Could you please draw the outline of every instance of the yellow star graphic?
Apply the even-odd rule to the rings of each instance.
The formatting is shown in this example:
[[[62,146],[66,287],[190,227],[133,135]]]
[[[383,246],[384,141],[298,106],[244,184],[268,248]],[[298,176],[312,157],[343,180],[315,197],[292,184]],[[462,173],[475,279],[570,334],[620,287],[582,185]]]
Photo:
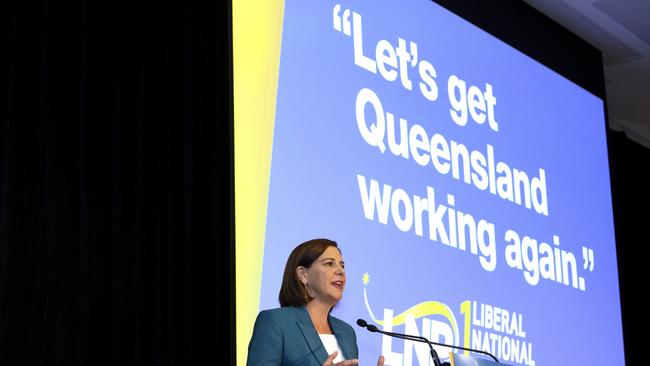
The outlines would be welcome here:
[[[366,273],[364,273],[363,277],[363,281],[364,285],[367,285],[369,282],[369,275],[366,271]]]

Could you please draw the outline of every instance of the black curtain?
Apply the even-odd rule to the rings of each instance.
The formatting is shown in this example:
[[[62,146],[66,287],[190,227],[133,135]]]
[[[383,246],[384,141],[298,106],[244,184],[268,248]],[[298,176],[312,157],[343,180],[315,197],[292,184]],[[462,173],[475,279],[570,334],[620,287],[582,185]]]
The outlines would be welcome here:
[[[647,177],[650,160],[650,149],[632,141],[622,132],[608,131],[608,142],[613,206],[615,223],[621,304],[624,335],[626,365],[646,365],[646,309],[645,291],[647,287],[645,270],[650,253],[650,242],[648,231],[650,223],[648,211],[650,207],[650,186]],[[594,331],[598,331],[598,324],[594,324]],[[629,98],[640,98],[631,94]],[[608,350],[593,350],[599,352]]]
[[[0,4],[2,35],[0,46],[0,224],[0,365],[164,365],[229,364],[232,356],[232,240],[231,209],[232,155],[230,111],[230,18],[228,1],[183,2],[165,1],[48,1],[37,3],[14,0]]]

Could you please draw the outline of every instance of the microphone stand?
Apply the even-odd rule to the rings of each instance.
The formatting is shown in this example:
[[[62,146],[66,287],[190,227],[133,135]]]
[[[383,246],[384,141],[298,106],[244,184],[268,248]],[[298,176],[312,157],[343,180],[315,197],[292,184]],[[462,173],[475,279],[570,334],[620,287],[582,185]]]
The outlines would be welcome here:
[[[359,326],[366,327],[368,331],[372,332],[376,332],[398,338],[408,340],[420,342],[427,343],[430,349],[430,353],[433,360],[435,366],[446,366],[450,363],[443,363],[442,364],[437,353],[430,342],[426,338],[422,337],[404,334],[394,333],[380,330],[375,326],[371,324],[367,324],[364,320],[360,319],[356,322]]]
[[[485,351],[478,350],[452,345],[445,344],[431,341],[424,337],[410,335],[390,332],[385,331],[378,329],[375,325],[369,324],[363,319],[357,319],[357,325],[367,328],[368,331],[372,332],[376,332],[398,338],[403,339],[420,342],[427,343],[430,348],[430,352],[432,356],[435,366],[441,366],[450,365],[446,361],[443,365],[440,360],[435,350],[433,349],[432,344],[435,345],[458,349],[479,353],[486,355],[492,358],[495,362],[499,363],[499,360],[493,355]]]
[[[442,363],[439,357],[432,345],[432,343],[425,338],[416,336],[394,333],[380,330],[372,325],[368,325],[367,329],[372,332],[376,332],[398,338],[425,343],[429,346],[431,356],[434,362],[434,366],[447,366],[450,364],[446,362]]]

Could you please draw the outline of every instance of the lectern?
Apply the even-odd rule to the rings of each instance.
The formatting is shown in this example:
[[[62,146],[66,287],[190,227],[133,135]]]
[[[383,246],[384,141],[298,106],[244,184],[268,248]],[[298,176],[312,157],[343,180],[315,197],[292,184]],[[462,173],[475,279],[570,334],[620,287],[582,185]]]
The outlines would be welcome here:
[[[476,357],[472,357],[460,354],[456,354],[450,351],[450,362],[451,366],[492,366],[496,365],[505,366],[511,366],[506,364],[494,361],[490,359],[480,358]]]

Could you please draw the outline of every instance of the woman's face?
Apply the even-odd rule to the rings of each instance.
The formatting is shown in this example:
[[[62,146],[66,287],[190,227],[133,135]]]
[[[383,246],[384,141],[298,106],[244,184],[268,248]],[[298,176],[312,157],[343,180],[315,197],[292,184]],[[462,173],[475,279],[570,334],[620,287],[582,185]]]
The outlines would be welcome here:
[[[315,260],[310,267],[305,271],[308,294],[316,300],[324,303],[333,305],[341,300],[345,286],[346,278],[343,259],[337,247],[329,246],[320,257]]]

